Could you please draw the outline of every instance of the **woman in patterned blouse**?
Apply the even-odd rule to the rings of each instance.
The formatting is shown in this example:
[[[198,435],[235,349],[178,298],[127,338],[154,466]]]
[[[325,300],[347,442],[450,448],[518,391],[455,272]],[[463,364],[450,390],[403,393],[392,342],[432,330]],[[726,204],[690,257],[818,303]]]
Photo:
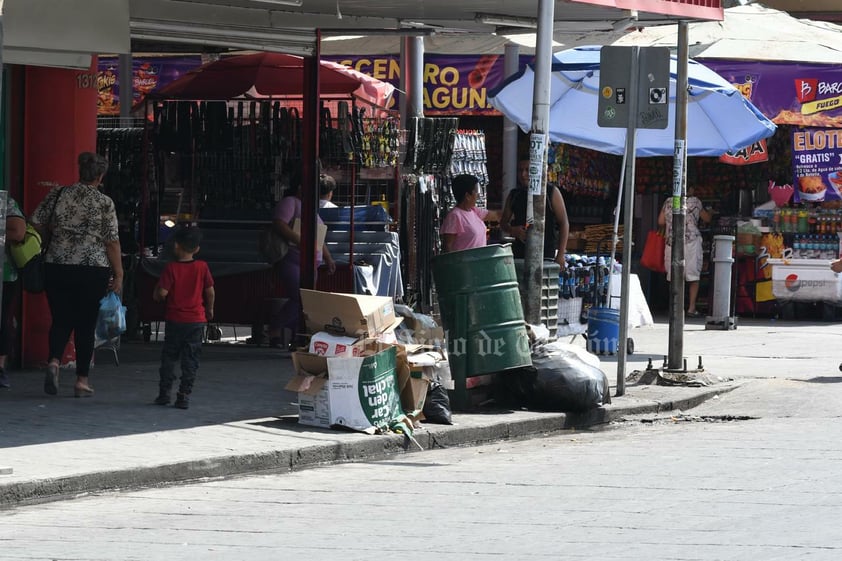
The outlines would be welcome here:
[[[94,392],[87,380],[94,348],[95,332],[100,300],[110,288],[120,295],[123,279],[123,272],[115,206],[112,200],[98,190],[109,166],[105,157],[85,151],[78,157],[79,181],[72,185],[51,190],[32,215],[32,221],[41,232],[50,232],[51,236],[46,256],[46,294],[52,317],[52,322],[49,333],[49,357],[43,390],[50,395],[57,395],[60,359],[72,331],[76,354],[76,381],[73,392],[76,397],[91,397]]]

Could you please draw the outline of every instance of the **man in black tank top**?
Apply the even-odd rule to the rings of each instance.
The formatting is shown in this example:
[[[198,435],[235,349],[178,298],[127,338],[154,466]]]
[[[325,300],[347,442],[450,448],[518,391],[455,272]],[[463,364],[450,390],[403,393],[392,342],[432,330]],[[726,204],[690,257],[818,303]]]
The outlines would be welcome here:
[[[512,244],[513,253],[515,258],[523,258],[525,254],[525,244],[527,228],[526,221],[526,210],[528,193],[529,171],[529,160],[519,160],[518,165],[518,186],[511,190],[505,201],[501,217],[501,229],[507,234],[515,238]],[[547,191],[545,220],[544,259],[555,260],[563,269],[565,265],[565,252],[569,231],[569,224],[565,205],[560,190],[554,186],[549,186]]]

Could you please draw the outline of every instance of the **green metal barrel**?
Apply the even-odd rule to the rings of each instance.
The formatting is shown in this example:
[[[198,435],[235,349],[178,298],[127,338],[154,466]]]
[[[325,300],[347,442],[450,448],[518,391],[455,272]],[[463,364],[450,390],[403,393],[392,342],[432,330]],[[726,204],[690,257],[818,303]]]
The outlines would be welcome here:
[[[466,404],[466,378],[531,365],[531,357],[513,256],[509,245],[490,245],[483,247],[442,254],[433,258],[432,265],[442,323],[446,333],[451,371],[455,386],[455,402]]]

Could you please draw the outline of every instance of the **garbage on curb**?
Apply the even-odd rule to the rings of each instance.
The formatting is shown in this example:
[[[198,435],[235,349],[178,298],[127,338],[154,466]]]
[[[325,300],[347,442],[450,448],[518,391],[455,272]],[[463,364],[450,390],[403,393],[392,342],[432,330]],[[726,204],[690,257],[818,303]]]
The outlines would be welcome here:
[[[343,294],[306,290],[302,290],[302,307],[310,341],[308,346],[292,353],[293,365],[296,373],[284,389],[298,393],[299,423],[314,427],[348,429],[369,433],[399,432],[409,435],[423,417],[422,413],[430,384],[444,358],[441,354],[428,355],[432,349],[416,344],[398,343],[394,331],[404,319],[396,317],[394,303],[390,297]]]
[[[430,386],[426,401],[423,408],[423,412],[425,421],[433,423],[451,425],[452,423],[452,416],[448,394],[443,385],[435,380]]]
[[[600,369],[598,358],[583,351],[577,347],[555,341],[545,345],[538,345],[532,348],[532,366],[501,374],[498,378],[498,382],[507,398],[515,404],[530,409],[547,411],[582,412],[611,403],[609,383],[606,374]]]
[[[392,331],[403,321],[396,317],[394,303],[391,297],[335,293],[304,289],[301,289],[302,308],[306,327],[309,333],[324,331],[337,335],[353,337],[375,337],[379,334]]]

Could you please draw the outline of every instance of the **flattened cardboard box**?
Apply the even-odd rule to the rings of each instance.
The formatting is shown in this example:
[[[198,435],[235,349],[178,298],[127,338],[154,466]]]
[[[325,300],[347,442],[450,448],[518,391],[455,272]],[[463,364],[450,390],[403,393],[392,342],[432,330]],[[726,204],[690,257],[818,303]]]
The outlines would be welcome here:
[[[403,415],[395,371],[396,367],[396,346],[375,344],[368,347],[382,350],[365,357],[324,357],[307,353],[293,353],[293,363],[297,373],[284,389],[298,392],[299,402],[299,423],[326,428],[334,425],[338,425],[365,432],[373,432],[377,429],[385,427]]]
[[[322,331],[360,337],[373,336],[398,326],[401,320],[396,317],[393,298],[389,297],[335,293],[301,289],[302,306],[307,330],[311,333]]]
[[[430,385],[430,380],[426,374],[422,371],[412,370],[408,382],[401,390],[401,401],[404,411],[408,414],[417,414],[422,411],[426,400],[426,396]]]

